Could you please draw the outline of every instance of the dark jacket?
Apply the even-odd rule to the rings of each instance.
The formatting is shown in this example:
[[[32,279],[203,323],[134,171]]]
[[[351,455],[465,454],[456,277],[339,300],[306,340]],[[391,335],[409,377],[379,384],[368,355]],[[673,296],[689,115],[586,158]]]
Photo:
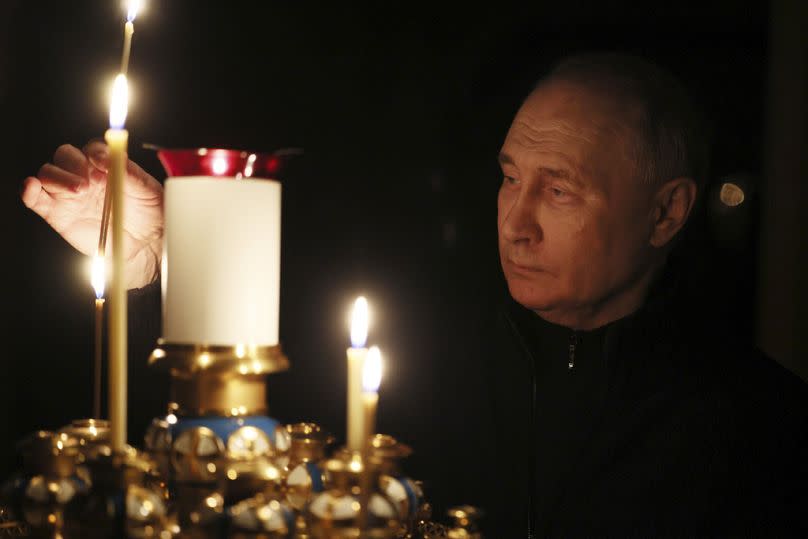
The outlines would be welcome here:
[[[808,394],[802,381],[740,339],[703,309],[704,301],[683,293],[674,271],[660,278],[642,309],[632,315],[591,332],[576,332],[547,323],[509,298],[488,319],[461,312],[463,334],[445,334],[446,347],[439,361],[414,367],[411,389],[387,400],[384,417],[392,433],[416,449],[404,469],[416,479],[422,479],[438,520],[444,520],[444,509],[453,504],[474,503],[486,511],[483,527],[487,539],[538,537],[643,536],[808,535]],[[132,295],[132,343],[144,358],[159,335],[159,286]],[[132,396],[141,426],[164,409],[167,393],[165,376],[138,369],[132,371]],[[273,406],[295,409],[302,403],[282,403],[283,396],[274,395]],[[331,381],[311,394],[335,390]]]
[[[487,355],[483,382],[490,398],[491,444],[498,472],[490,478],[488,537],[600,536],[731,535],[807,535],[808,529],[808,394],[802,381],[697,310],[690,298],[680,296],[674,278],[667,274],[656,284],[642,310],[592,332],[577,332],[548,323],[509,299],[499,314],[497,349]]]

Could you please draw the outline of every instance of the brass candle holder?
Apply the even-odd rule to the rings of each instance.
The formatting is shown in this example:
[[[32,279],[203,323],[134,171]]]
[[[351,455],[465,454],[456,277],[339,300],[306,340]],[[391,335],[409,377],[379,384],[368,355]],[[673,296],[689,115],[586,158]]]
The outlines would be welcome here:
[[[224,478],[223,490],[230,520],[230,538],[277,539],[290,537],[294,529],[295,521],[294,509],[286,502],[286,490],[284,482],[284,469],[268,456],[260,456],[244,459],[231,460],[227,465]]]
[[[218,468],[227,452],[240,457],[273,453],[282,426],[275,420],[267,417],[266,374],[287,370],[289,363],[279,346],[219,346],[176,344],[160,341],[149,359],[149,365],[170,375],[170,398],[172,405],[168,415],[153,422],[147,434],[146,446],[156,454],[172,483],[201,484],[214,484],[219,476]]]
[[[400,461],[413,453],[411,447],[398,441],[390,435],[376,434],[369,440],[369,452],[373,461],[377,463],[379,474],[379,487],[389,498],[395,502],[401,521],[406,523],[407,529],[413,529],[415,524],[419,520],[428,520],[431,516],[431,508],[424,501],[424,496],[421,483],[402,475]]]
[[[88,470],[92,483],[92,488],[82,506],[77,520],[81,531],[80,537],[94,538],[123,537],[173,537],[180,529],[168,514],[168,497],[164,482],[159,476],[153,461],[145,454],[128,445],[121,451],[115,452],[107,445],[97,444],[83,454],[81,460]]]
[[[177,519],[184,533],[197,537],[222,537],[226,528],[230,509],[257,495],[267,496],[272,481],[282,481],[282,471],[272,460],[286,440],[285,429],[275,420],[267,416],[266,374],[287,370],[290,364],[279,346],[226,346],[178,344],[160,340],[149,359],[150,367],[169,373],[171,404],[167,416],[154,420],[146,434],[146,446],[153,455],[168,482],[174,496]],[[282,500],[282,493],[269,497],[268,502]],[[238,514],[243,525],[245,508]],[[255,507],[265,507],[255,502]]]
[[[149,366],[169,373],[171,377],[170,400],[177,404],[177,416],[242,416],[263,414],[267,412],[266,386],[265,375],[289,369],[289,362],[279,346],[255,346],[237,345],[229,346],[167,343],[160,339],[149,359]]]
[[[323,539],[394,539],[403,536],[406,532],[405,525],[400,521],[396,504],[379,487],[380,468],[373,458],[363,460],[361,453],[342,448],[323,464],[327,480],[326,490],[314,496],[307,509],[307,525],[312,538]]]
[[[324,431],[317,425],[313,423],[296,423],[286,427],[289,437],[289,451],[278,459],[279,464],[283,466],[286,490],[286,498],[290,505],[298,511],[302,511],[310,501],[313,495],[323,490],[324,486],[323,469],[322,464],[326,457],[327,447],[334,442],[334,437]]]
[[[23,457],[23,467],[20,473],[5,483],[2,488],[3,503],[14,521],[23,522],[31,537],[78,537],[79,529],[77,517],[84,498],[90,490],[91,482],[86,469],[77,465],[78,441],[66,435],[47,431],[38,431],[19,442],[18,447]]]

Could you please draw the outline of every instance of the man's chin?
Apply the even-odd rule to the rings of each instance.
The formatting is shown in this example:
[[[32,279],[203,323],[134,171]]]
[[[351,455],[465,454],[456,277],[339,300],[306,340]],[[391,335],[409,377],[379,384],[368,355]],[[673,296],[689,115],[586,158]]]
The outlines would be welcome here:
[[[552,310],[557,303],[559,298],[552,294],[547,286],[541,286],[537,283],[526,282],[520,279],[516,279],[510,278],[508,282],[509,291],[513,299],[524,307],[534,311],[547,311]]]

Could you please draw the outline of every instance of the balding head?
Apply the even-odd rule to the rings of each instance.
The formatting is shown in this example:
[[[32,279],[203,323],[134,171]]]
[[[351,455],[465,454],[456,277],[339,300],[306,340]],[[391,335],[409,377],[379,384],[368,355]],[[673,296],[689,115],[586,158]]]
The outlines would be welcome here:
[[[646,184],[655,187],[669,180],[681,177],[692,178],[701,190],[706,180],[708,165],[708,150],[704,122],[683,86],[671,73],[638,57],[613,53],[592,53],[572,56],[563,60],[545,77],[538,82],[537,88],[557,80],[580,86],[593,96],[610,101],[624,112],[614,120],[620,124],[613,127],[628,136],[626,142],[639,179]]]

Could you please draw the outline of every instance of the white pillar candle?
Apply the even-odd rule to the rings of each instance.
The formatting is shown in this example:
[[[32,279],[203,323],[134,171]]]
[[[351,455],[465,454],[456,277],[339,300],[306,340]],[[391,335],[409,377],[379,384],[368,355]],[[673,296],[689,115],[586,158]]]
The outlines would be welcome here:
[[[219,345],[274,345],[278,343],[281,221],[281,184],[275,180],[255,179],[238,179],[196,176],[166,179],[165,188],[165,235],[163,259],[163,337],[166,342]]]

